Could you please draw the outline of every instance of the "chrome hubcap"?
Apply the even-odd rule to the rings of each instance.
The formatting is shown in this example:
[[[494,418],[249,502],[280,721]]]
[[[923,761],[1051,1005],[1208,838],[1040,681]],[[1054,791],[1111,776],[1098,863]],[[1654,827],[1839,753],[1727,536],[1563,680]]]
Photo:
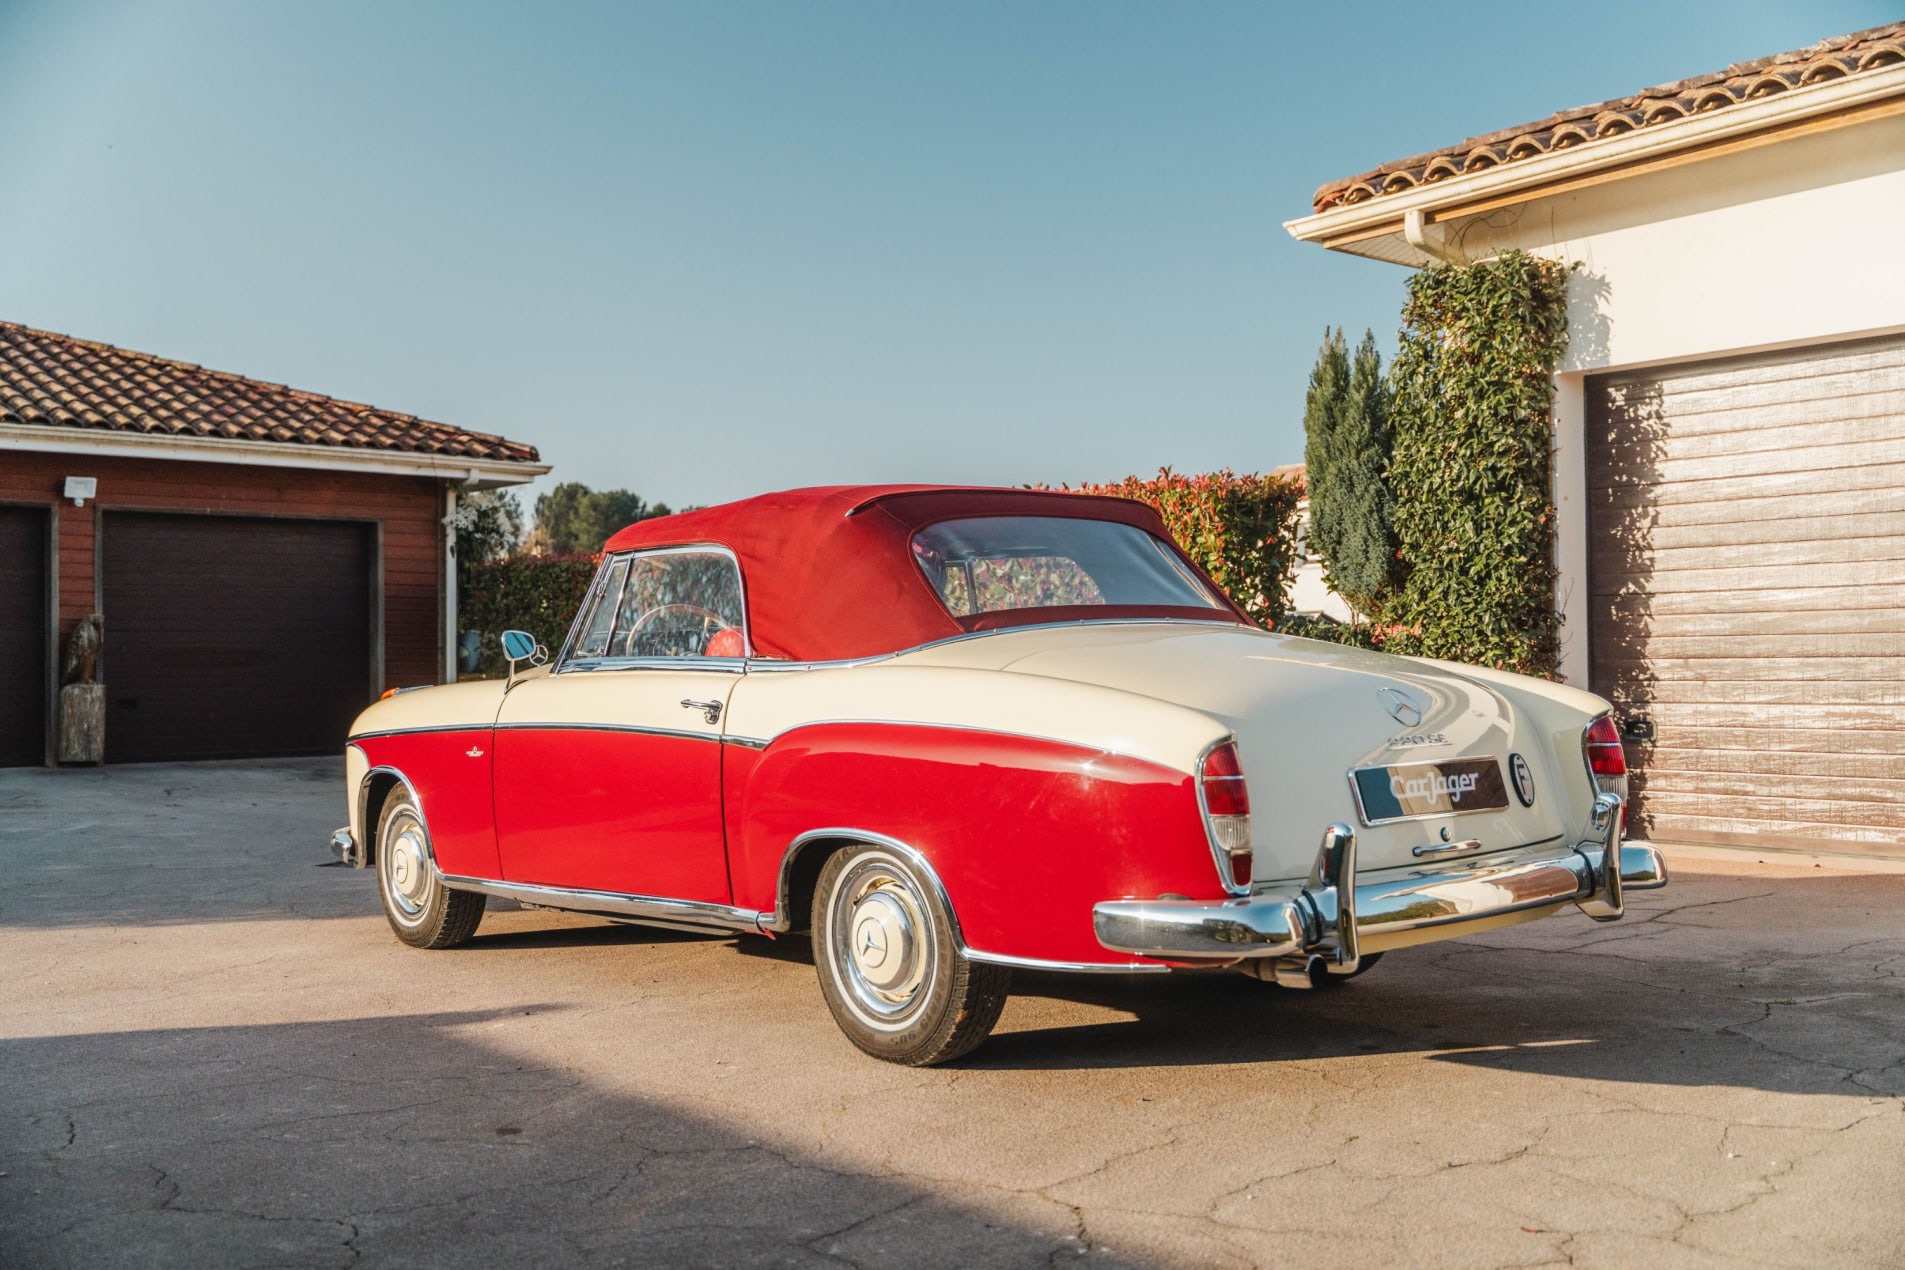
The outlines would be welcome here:
[[[855,1011],[877,1026],[901,1026],[929,982],[935,959],[929,918],[910,878],[875,855],[853,865],[838,882],[830,904],[829,941],[837,980]]]
[[[428,860],[428,852],[421,827],[413,821],[401,821],[383,845],[382,856],[388,895],[401,916],[411,919],[419,916],[427,905],[434,882]]]
[[[852,955],[858,975],[876,990],[890,991],[906,981],[917,959],[915,923],[912,916],[899,897],[887,890],[879,890],[863,897],[852,912]]]

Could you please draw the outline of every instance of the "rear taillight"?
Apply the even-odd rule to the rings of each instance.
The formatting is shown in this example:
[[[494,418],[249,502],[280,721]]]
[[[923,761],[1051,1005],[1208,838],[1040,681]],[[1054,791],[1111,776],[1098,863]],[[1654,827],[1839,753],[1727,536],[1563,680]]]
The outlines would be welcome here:
[[[1624,828],[1627,814],[1628,778],[1624,751],[1617,728],[1611,716],[1602,716],[1591,723],[1584,733],[1583,743],[1589,770],[1598,792],[1617,794],[1623,801],[1622,819]]]
[[[1210,836],[1218,854],[1221,869],[1228,873],[1227,882],[1233,889],[1247,888],[1251,880],[1253,860],[1248,791],[1234,742],[1224,742],[1205,754],[1200,773],[1200,788]]]

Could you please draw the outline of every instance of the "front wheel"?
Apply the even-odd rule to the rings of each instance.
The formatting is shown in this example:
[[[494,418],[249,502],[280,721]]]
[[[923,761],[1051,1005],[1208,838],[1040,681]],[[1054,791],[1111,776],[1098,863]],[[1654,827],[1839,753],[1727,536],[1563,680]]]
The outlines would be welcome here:
[[[482,894],[452,890],[443,884],[430,851],[427,828],[410,789],[400,785],[385,802],[377,827],[375,863],[385,915],[398,938],[410,946],[426,949],[445,949],[465,943],[473,936],[484,912],[486,897]]]
[[[813,947],[822,992],[838,1025],[859,1048],[877,1058],[916,1067],[944,1063],[968,1054],[991,1033],[1009,994],[1010,969],[964,958],[953,935],[952,916],[931,877],[906,852],[864,843],[839,851],[826,861],[816,887],[812,916]]]

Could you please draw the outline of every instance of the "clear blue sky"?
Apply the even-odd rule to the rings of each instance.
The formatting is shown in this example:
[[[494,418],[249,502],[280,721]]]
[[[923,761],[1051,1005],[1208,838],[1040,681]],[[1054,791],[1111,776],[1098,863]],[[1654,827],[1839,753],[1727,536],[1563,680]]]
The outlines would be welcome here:
[[[1478,133],[1896,18],[1885,3],[1614,0],[1596,6],[1074,2],[553,4],[0,1],[0,316],[531,441],[565,478],[683,505],[801,484],[881,480],[1017,483],[1106,479],[1159,468],[1259,470],[1301,458],[1304,381],[1326,323],[1392,339],[1405,271],[1295,243],[1282,228],[1322,182]]]

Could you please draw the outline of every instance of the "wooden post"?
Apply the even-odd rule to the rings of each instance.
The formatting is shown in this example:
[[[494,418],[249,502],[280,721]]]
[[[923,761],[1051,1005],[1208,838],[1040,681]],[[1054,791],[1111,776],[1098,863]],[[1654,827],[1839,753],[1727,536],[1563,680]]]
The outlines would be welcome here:
[[[58,757],[61,764],[99,764],[103,763],[105,711],[105,689],[103,683],[87,682],[68,685],[61,691]]]

